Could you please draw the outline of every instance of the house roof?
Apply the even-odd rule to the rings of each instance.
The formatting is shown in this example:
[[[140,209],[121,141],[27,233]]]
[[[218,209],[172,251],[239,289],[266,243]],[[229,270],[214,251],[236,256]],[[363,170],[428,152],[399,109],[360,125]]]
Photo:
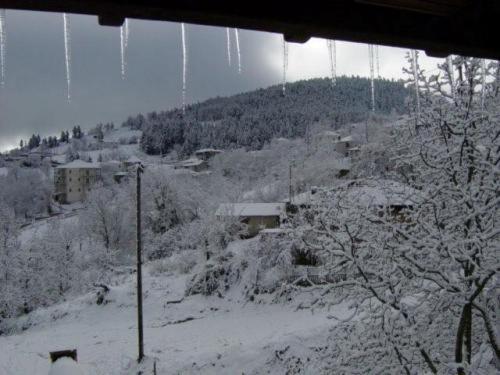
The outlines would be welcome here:
[[[216,212],[217,216],[250,217],[261,216],[279,216],[285,212],[285,203],[225,203],[220,205]]]
[[[63,165],[56,167],[58,169],[100,169],[101,167],[99,163],[96,163],[86,162],[82,160],[78,159]]]
[[[214,149],[210,148],[206,148],[204,149],[200,149],[195,151],[195,154],[204,153],[209,153],[207,152],[214,153],[222,153],[222,150]]]
[[[343,203],[355,203],[368,206],[411,206],[422,199],[422,192],[404,184],[395,181],[387,180],[381,180],[379,181],[363,181],[359,186],[352,186],[347,189],[345,194],[340,193],[340,198]]]
[[[204,163],[206,161],[195,158],[189,158],[191,159],[184,160],[175,164],[175,166],[180,167],[187,167],[200,165]]]
[[[142,160],[137,157],[138,156],[133,155],[131,156],[127,159],[127,163],[135,164],[139,163],[142,163]]]
[[[344,137],[339,140],[339,142],[351,142],[353,141],[353,137],[349,135],[349,136]]]
[[[320,203],[330,199],[338,199],[343,207],[356,204],[364,206],[411,206],[422,200],[422,192],[399,182],[390,180],[360,180],[358,181],[351,181],[336,187],[321,187],[318,192],[314,193],[307,191],[292,197],[292,203],[298,205],[302,205],[314,203]]]

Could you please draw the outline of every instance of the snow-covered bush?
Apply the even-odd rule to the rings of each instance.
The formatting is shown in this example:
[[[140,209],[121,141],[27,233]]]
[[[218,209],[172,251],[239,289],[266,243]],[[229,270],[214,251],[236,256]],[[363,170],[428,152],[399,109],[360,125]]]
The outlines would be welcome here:
[[[237,284],[241,279],[242,273],[247,267],[247,263],[240,258],[233,259],[234,255],[230,251],[213,258],[204,264],[200,265],[198,270],[195,270],[194,276],[189,280],[186,289],[186,295],[202,294],[205,295],[217,295],[221,297],[233,286]]]
[[[494,328],[498,314],[499,228],[500,218],[498,164],[500,160],[499,63],[491,63],[487,71],[494,75],[482,82],[479,59],[455,57],[453,69],[459,72],[458,82],[453,82],[451,92],[444,88],[450,86],[450,70],[446,64],[441,66],[442,74],[425,81],[421,112],[417,112],[408,127],[401,128],[394,136],[396,147],[402,150],[395,161],[399,177],[413,188],[400,201],[406,207],[397,216],[392,209],[374,209],[373,200],[357,199],[338,193],[322,205],[318,205],[313,220],[294,233],[311,247],[325,254],[330,271],[347,274],[347,279],[326,287],[320,300],[332,304],[351,299],[352,317],[339,323],[332,333],[334,340],[330,366],[340,373],[363,372],[388,373],[448,373],[463,374],[495,371],[490,360],[500,358],[498,331]]]
[[[154,261],[151,264],[151,274],[155,275],[175,273],[186,274],[193,270],[200,260],[199,258],[203,255],[198,252],[191,249],[191,251],[184,251],[171,255],[171,256]]]

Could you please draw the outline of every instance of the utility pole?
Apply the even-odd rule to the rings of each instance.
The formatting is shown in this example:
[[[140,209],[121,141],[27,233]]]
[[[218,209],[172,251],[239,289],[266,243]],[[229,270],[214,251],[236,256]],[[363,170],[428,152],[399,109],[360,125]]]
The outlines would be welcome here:
[[[289,199],[290,205],[292,202],[292,162],[290,162],[289,167]]]
[[[138,311],[137,315],[138,321],[138,362],[141,362],[144,356],[143,327],[142,281],[142,253],[141,230],[141,173],[143,173],[143,167],[139,164],[136,171],[136,225],[137,223],[136,231],[137,239],[136,243],[137,247],[137,307]]]

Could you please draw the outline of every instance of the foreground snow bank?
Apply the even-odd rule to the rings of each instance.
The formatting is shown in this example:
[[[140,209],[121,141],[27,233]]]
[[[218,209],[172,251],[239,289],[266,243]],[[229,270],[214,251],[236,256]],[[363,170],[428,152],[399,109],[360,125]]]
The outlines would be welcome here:
[[[296,354],[301,352],[300,347],[304,347],[305,357],[300,359],[300,363],[307,363],[309,347],[315,348],[321,346],[329,329],[335,323],[327,318],[331,312],[324,310],[299,310],[288,304],[268,304],[244,303],[229,296],[223,299],[215,296],[184,296],[187,276],[170,275],[152,276],[146,267],[144,283],[144,334],[146,355],[157,363],[158,374],[200,374],[265,373],[269,370],[274,374],[286,373],[287,369],[294,366]],[[0,337],[0,373],[4,375],[25,374],[46,375],[50,367],[48,356],[49,351],[78,348],[79,364],[87,374],[104,375],[135,374],[136,367],[134,363],[137,355],[137,333],[135,303],[135,280],[132,274],[124,284],[111,288],[108,303],[100,305],[89,303],[90,298],[83,298],[37,311],[36,320],[26,331],[8,336]],[[284,360],[277,360],[276,353]],[[336,315],[342,315],[343,311],[337,311]]]
[[[72,359],[67,357],[63,357],[54,362],[51,367],[48,375],[85,375],[82,368]]]

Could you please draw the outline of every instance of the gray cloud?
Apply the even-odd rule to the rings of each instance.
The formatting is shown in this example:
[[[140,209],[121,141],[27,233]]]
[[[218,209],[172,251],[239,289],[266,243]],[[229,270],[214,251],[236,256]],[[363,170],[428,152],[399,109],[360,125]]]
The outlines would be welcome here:
[[[120,73],[120,51],[119,28],[98,26],[96,17],[70,15],[72,59],[72,103],[66,103],[62,16],[58,14],[14,11],[7,11],[7,70],[6,85],[0,89],[0,150],[17,143],[21,137],[26,138],[34,132],[44,135],[57,134],[63,129],[79,124],[86,128],[105,121],[119,123],[132,114],[172,108],[181,105],[181,69],[182,71],[180,25],[173,23],[131,20],[129,46],[127,52],[127,79],[122,81]],[[237,74],[235,43],[233,39],[233,63],[230,68],[227,63],[225,29],[187,24],[188,60],[187,98],[190,103],[211,97],[228,95],[278,83],[281,78],[281,36],[244,30],[240,32],[243,73]],[[324,41],[314,40],[303,46],[293,45],[290,49],[290,80],[328,75],[328,61]],[[367,75],[368,64],[365,57],[366,46],[347,43],[339,43],[339,74]],[[386,77],[400,77],[403,51],[386,48],[381,51],[382,71]]]

